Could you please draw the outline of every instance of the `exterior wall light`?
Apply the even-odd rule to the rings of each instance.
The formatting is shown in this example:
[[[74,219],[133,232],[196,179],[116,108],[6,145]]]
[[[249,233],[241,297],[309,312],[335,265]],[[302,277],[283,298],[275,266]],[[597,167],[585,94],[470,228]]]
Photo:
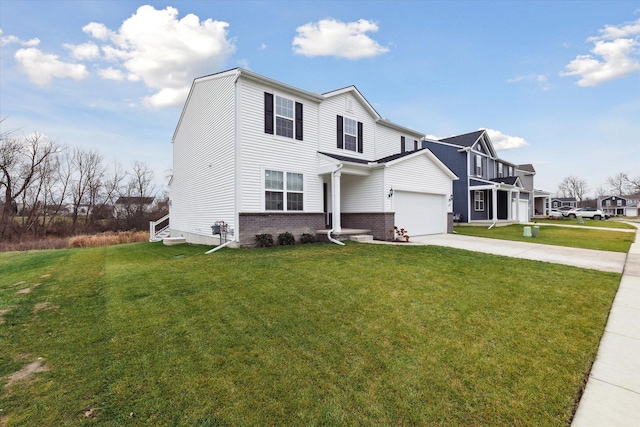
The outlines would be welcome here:
[[[394,192],[393,188],[390,188],[388,195],[389,199],[390,198],[393,196]]]

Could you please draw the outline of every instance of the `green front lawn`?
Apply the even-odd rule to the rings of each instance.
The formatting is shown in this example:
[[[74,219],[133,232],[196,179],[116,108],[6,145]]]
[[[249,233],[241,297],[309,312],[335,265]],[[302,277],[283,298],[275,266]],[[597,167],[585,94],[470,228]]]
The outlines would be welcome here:
[[[44,370],[8,386],[0,385],[0,424],[10,426],[84,425],[256,425],[444,425],[453,426],[498,425],[567,426],[596,352],[620,278],[617,274],[437,247],[348,244],[344,247],[322,244],[252,250],[225,250],[204,256],[205,247],[142,243],[101,248],[0,254],[0,310],[11,310],[0,315],[0,381],[5,384],[21,368],[42,356]]]
[[[591,227],[605,228],[636,229],[634,226],[621,221],[612,219],[608,220],[597,220],[583,219],[583,224],[579,224],[578,219],[574,218],[563,217],[556,219],[537,218],[533,220],[537,223],[543,224],[566,225],[576,225]]]
[[[538,237],[524,237],[524,226],[534,227],[530,225],[515,224],[506,226],[495,226],[490,229],[485,226],[456,225],[454,229],[456,233],[465,235],[526,242],[606,251],[621,252],[627,253],[635,238],[635,233],[573,227],[557,227],[540,225]]]

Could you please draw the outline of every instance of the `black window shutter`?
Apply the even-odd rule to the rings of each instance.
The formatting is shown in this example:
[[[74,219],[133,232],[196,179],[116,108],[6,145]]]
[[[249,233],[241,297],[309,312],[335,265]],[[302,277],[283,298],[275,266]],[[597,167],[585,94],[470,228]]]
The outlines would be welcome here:
[[[358,153],[363,153],[363,123],[358,121],[357,126],[357,147]]]
[[[418,141],[416,140],[414,140],[414,150],[418,150]]]
[[[401,136],[401,153],[405,153],[406,149],[405,141],[405,137],[403,136]]]
[[[264,95],[264,117],[265,133],[274,134],[274,103],[273,94],[265,92]]]
[[[337,148],[342,149],[343,147],[343,117],[339,115],[337,117]]]
[[[295,106],[295,136],[296,140],[303,140],[303,104],[296,101]]]

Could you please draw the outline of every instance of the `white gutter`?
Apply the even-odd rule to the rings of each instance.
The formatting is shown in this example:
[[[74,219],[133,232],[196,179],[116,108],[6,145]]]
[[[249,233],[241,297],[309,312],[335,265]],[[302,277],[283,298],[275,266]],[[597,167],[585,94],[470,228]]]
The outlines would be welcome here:
[[[337,209],[336,208],[335,194],[334,177],[335,173],[339,171],[344,166],[341,162],[331,173],[331,182],[332,186],[331,190],[332,196],[332,218],[336,213]],[[331,234],[334,230],[333,226],[332,229],[327,232],[327,236],[330,242],[343,246],[346,244],[337,240],[331,237]],[[331,221],[333,225],[336,221]]]

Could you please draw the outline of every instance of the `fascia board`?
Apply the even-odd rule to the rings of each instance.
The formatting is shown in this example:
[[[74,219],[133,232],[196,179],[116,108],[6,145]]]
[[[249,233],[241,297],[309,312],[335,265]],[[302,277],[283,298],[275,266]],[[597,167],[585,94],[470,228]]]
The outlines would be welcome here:
[[[295,93],[298,96],[317,103],[321,103],[324,99],[324,97],[317,93],[309,92],[261,75],[244,69],[238,69],[242,78],[246,78],[253,81],[273,87],[275,87],[281,90]]]

